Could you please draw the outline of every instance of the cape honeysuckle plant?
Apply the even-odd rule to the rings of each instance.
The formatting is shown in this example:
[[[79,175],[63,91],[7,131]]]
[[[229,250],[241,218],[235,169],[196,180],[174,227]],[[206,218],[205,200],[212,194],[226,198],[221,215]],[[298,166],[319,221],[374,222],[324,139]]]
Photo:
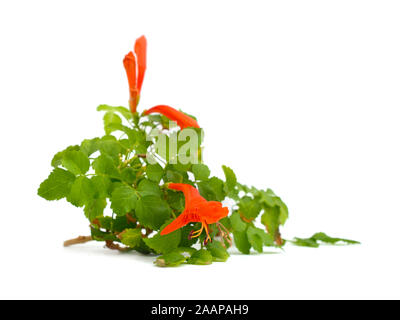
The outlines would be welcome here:
[[[158,254],[155,264],[159,266],[177,266],[184,263],[201,265],[210,264],[214,261],[226,261],[229,256],[227,249],[234,244],[241,253],[249,254],[252,249],[261,253],[264,247],[281,248],[288,242],[299,246],[318,247],[320,243],[334,244],[339,243],[354,244],[359,242],[344,239],[332,238],[323,233],[318,233],[307,239],[296,238],[287,242],[281,236],[280,229],[288,218],[288,207],[271,189],[262,190],[240,184],[231,168],[222,165],[225,178],[211,177],[209,168],[202,162],[202,149],[203,133],[197,121],[194,117],[165,105],[160,105],[141,112],[137,110],[146,67],[146,40],[143,36],[135,42],[134,51],[127,54],[123,62],[128,77],[130,97],[129,108],[100,105],[96,110],[104,112],[104,136],[83,140],[80,144],[71,146],[56,154],[51,163],[53,170],[47,179],[41,183],[37,194],[47,200],[59,200],[64,198],[73,205],[82,208],[90,224],[91,236],[83,236],[64,242],[65,246],[94,240],[104,242],[107,248],[123,251],[135,250],[144,254]],[[230,210],[220,202],[230,198]]]

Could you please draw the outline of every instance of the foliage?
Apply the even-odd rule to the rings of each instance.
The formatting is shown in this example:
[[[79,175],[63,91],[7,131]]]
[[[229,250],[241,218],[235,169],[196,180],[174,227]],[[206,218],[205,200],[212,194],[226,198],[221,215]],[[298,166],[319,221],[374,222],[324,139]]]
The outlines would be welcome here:
[[[233,170],[223,165],[224,180],[212,175],[208,167],[203,163],[172,163],[171,159],[178,159],[177,154],[159,154],[154,148],[157,140],[148,133],[153,129],[157,129],[171,141],[175,128],[168,125],[163,116],[132,113],[128,108],[100,105],[97,110],[104,112],[104,136],[84,140],[79,144],[68,147],[56,154],[51,161],[53,169],[48,178],[40,184],[38,195],[49,201],[64,199],[77,207],[81,207],[90,224],[92,240],[104,242],[109,248],[127,251],[135,250],[144,254],[157,254],[155,265],[162,267],[172,267],[184,264],[206,265],[227,260],[229,256],[227,249],[234,244],[241,253],[249,254],[253,249],[257,252],[262,252],[264,247],[282,247],[287,242],[281,238],[280,229],[285,223],[289,215],[287,206],[271,189],[261,190],[240,184]],[[209,201],[222,201],[229,198],[233,201],[230,216],[210,226],[211,243],[203,244],[204,237],[190,239],[189,235],[191,230],[200,228],[199,224],[192,223],[165,236],[160,235],[160,230],[183,212],[185,201],[182,194],[168,189],[168,182],[188,183],[198,188],[201,195]],[[332,244],[340,243],[355,244],[355,241],[330,238],[321,232],[308,239],[295,238],[291,243],[301,246],[318,247],[320,242]],[[158,159],[155,164],[149,158]],[[202,147],[200,143],[199,155]]]

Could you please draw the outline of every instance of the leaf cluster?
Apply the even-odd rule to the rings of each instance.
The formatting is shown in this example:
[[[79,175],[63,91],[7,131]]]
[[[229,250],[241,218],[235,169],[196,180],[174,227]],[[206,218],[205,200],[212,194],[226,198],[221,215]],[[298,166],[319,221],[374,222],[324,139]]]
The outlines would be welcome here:
[[[264,247],[282,247],[286,242],[281,238],[280,229],[288,218],[288,209],[284,202],[270,189],[262,190],[240,184],[231,168],[223,165],[224,180],[212,175],[208,167],[201,162],[183,163],[170,161],[180,157],[176,154],[171,154],[171,150],[161,153],[154,149],[157,139],[150,135],[150,131],[156,129],[168,140],[176,129],[171,127],[165,116],[132,114],[128,108],[99,105],[98,111],[104,112],[104,136],[84,140],[79,144],[68,147],[54,155],[51,164],[53,168],[48,178],[40,184],[37,194],[48,201],[64,199],[74,206],[82,208],[90,226],[92,240],[105,242],[109,247],[120,248],[125,251],[135,250],[144,254],[159,254],[155,262],[156,266],[169,267],[185,264],[207,265],[213,262],[226,261],[230,255],[227,250],[233,243],[243,254],[249,254],[252,248],[258,252],[262,252]],[[189,240],[191,230],[200,228],[199,224],[190,224],[167,235],[161,236],[160,230],[183,212],[185,204],[183,194],[166,188],[168,182],[185,183],[195,186],[203,197],[210,201],[222,201],[228,198],[233,201],[232,214],[220,221],[225,232],[217,225],[210,225],[211,237],[215,240],[205,246],[202,242],[204,236]],[[320,233],[308,239],[294,238],[293,243],[297,245],[316,247],[322,242],[334,244],[343,241],[349,244],[355,243],[350,240],[334,239]],[[199,134],[199,155],[201,155],[202,134]],[[232,233],[233,242],[226,235]],[[150,157],[158,162],[150,161]]]

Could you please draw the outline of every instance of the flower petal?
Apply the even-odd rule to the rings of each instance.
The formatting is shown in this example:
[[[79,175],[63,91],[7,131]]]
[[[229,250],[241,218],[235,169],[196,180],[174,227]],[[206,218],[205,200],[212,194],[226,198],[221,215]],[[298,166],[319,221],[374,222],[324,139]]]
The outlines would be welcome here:
[[[136,60],[134,55],[132,51],[125,56],[123,62],[126,72],[128,80],[130,92],[136,89],[136,64]]]
[[[190,222],[187,215],[185,211],[184,211],[174,220],[163,229],[160,234],[163,235],[169,234],[170,233],[186,225]]]
[[[137,82],[137,86],[139,93],[140,93],[142,86],[146,69],[146,63],[147,41],[145,37],[145,36],[142,36],[136,40],[134,49],[137,59],[138,67]]]
[[[185,114],[169,106],[165,105],[159,105],[146,110],[145,113],[147,115],[153,113],[160,113],[162,114],[171,120],[175,121],[180,127],[182,129],[189,127],[200,128],[196,120]]]

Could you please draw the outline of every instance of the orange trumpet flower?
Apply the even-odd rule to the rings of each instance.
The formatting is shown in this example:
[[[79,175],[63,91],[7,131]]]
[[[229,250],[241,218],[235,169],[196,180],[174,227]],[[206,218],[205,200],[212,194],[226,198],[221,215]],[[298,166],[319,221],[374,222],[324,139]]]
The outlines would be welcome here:
[[[136,112],[137,105],[139,101],[140,93],[146,69],[146,58],[147,42],[145,37],[142,36],[136,40],[134,48],[134,54],[131,50],[124,58],[123,62],[126,72],[128,79],[130,95],[129,105],[132,112]]]
[[[153,113],[160,113],[162,114],[171,120],[175,121],[180,127],[182,129],[189,127],[200,128],[196,120],[189,116],[169,106],[165,105],[158,105],[143,112],[147,115]]]
[[[185,209],[179,216],[161,231],[161,235],[165,235],[174,231],[186,225],[191,222],[201,222],[202,225],[200,229],[194,232],[191,232],[190,237],[193,238],[200,236],[203,230],[205,230],[207,235],[205,242],[212,241],[209,232],[209,224],[217,223],[221,219],[225,217],[229,214],[228,208],[222,206],[221,202],[213,201],[208,201],[201,196],[196,188],[188,184],[178,183],[169,183],[167,188],[183,192],[185,199]]]

